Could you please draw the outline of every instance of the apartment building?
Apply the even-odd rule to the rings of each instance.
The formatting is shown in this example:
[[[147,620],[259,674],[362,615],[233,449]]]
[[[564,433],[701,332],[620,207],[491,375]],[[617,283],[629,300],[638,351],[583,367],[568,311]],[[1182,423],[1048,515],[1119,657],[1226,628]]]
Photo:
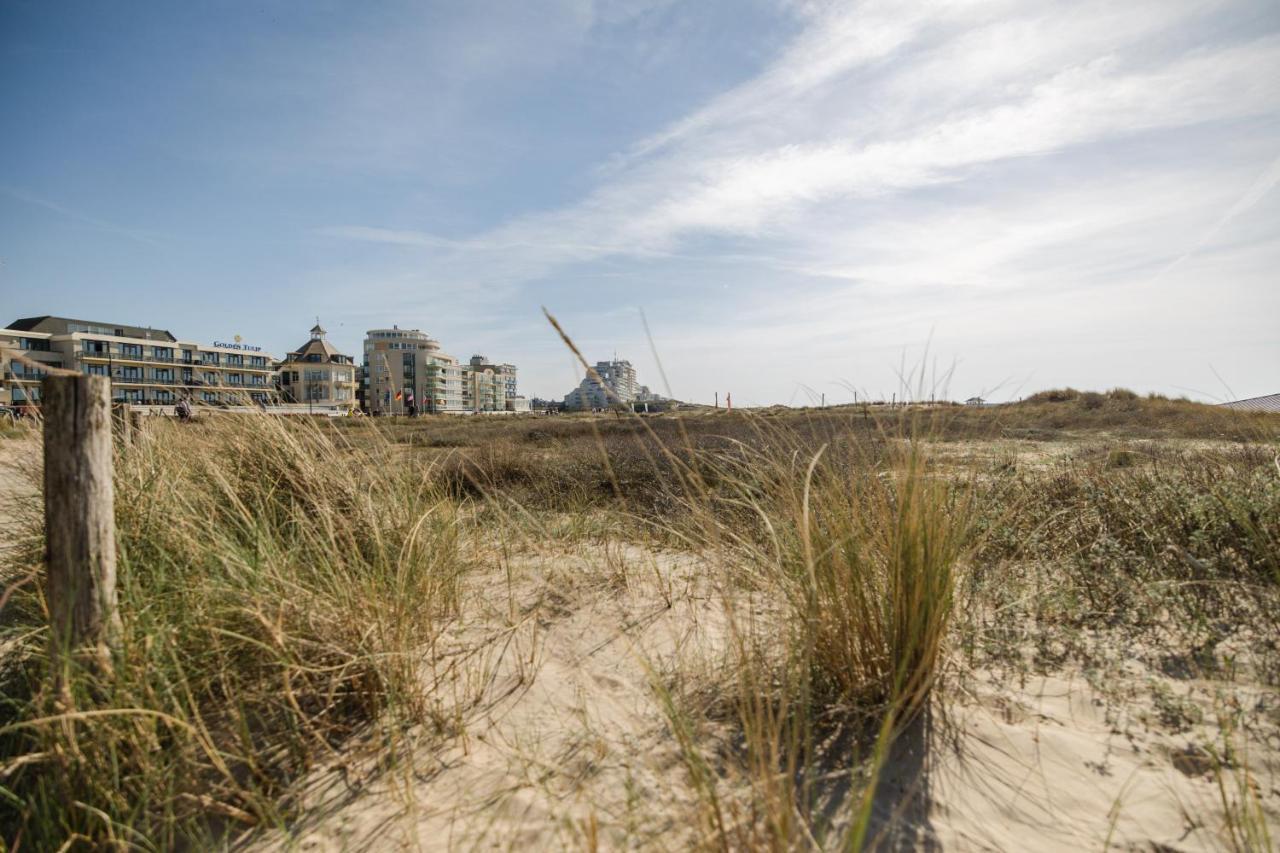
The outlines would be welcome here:
[[[47,370],[34,368],[12,358],[15,353],[40,364],[111,377],[115,401],[155,405],[172,405],[183,397],[208,404],[255,402],[266,404],[273,392],[274,358],[259,347],[241,343],[216,341],[209,345],[179,340],[168,330],[47,316],[19,319],[0,331],[0,368],[4,371],[0,388],[0,403],[39,403],[40,383]]]
[[[603,361],[595,363],[595,372],[599,377],[599,381],[591,375],[584,377],[578,387],[565,396],[563,406],[567,409],[591,409],[606,408],[615,402],[630,403],[636,399],[642,386],[638,385],[636,371],[629,361],[619,360],[615,357],[613,361]]]
[[[462,411],[462,373],[456,358],[441,351],[439,343],[419,329],[388,328],[367,331],[364,343],[362,384],[365,406],[372,414],[407,414],[411,406],[422,412]]]
[[[472,370],[490,370],[501,381],[503,388],[503,393],[506,398],[514,398],[519,396],[517,380],[518,369],[515,365],[507,363],[499,364],[490,363],[484,355],[473,355],[469,363]]]
[[[341,353],[326,338],[327,332],[318,323],[311,329],[308,341],[287,355],[279,367],[279,391],[283,403],[307,404],[309,409],[348,410],[355,406],[358,386],[357,367],[352,357]]]
[[[473,356],[468,363],[462,364],[453,356],[442,351],[438,342],[420,330],[393,328],[369,330],[364,343],[363,377],[361,390],[365,407],[373,414],[409,414],[411,405],[417,413],[471,413],[528,410],[524,400],[517,395],[517,367],[510,364],[491,364],[482,356]]]

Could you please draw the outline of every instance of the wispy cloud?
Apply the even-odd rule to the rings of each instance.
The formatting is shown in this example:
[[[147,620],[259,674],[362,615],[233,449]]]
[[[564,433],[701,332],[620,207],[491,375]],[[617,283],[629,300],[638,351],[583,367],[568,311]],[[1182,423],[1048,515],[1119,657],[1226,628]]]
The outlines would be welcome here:
[[[764,74],[637,146],[602,186],[574,206],[518,219],[470,240],[446,242],[449,248],[524,250],[531,279],[562,263],[578,263],[598,256],[669,251],[685,236],[707,233],[784,239],[812,228],[802,214],[833,199],[883,197],[967,179],[977,167],[1149,132],[1260,115],[1277,109],[1277,87],[1267,83],[1280,60],[1280,38],[1273,36],[1211,49],[1185,50],[1135,68],[1114,54],[1062,56],[1064,36],[1044,13],[1018,25],[1003,21],[965,30],[954,7],[931,17],[935,4],[871,4],[853,13],[825,15]],[[959,28],[936,52],[955,61],[947,68],[928,50],[904,67],[863,78],[858,73],[868,62],[891,59],[923,32]],[[446,246],[429,235],[347,227],[341,236],[424,246]],[[976,106],[966,101],[939,109],[946,94],[1007,79],[1002,98]],[[829,98],[847,89],[844,114],[814,116],[792,103],[821,90]],[[1079,50],[1093,30],[1059,7]],[[912,108],[859,112],[887,91]],[[970,50],[1014,55],[997,60],[953,56],[953,41],[964,41]],[[1042,46],[1064,64],[1050,68],[1024,67]],[[1136,14],[1114,24],[1134,40],[1144,34]],[[1168,15],[1151,18],[1149,29],[1168,28]],[[1184,15],[1199,9],[1199,4],[1182,4]],[[940,76],[921,75],[917,61]]]
[[[424,276],[464,274],[481,283],[539,282],[592,264],[696,255],[702,264],[724,261],[725,294],[699,296],[662,283],[636,301],[685,300],[674,322],[698,323],[700,339],[733,347],[736,331],[705,330],[716,299],[730,299],[738,321],[754,312],[773,323],[770,339],[803,348],[820,327],[837,336],[870,288],[891,305],[895,328],[948,316],[977,286],[1057,301],[1064,292],[1137,286],[1222,237],[1227,224],[1240,221],[1280,179],[1275,162],[1238,198],[1242,179],[1274,156],[1280,112],[1280,27],[1258,28],[1248,3],[1177,0],[1125,3],[993,2],[874,2],[827,6],[761,73],[631,146],[596,171],[597,185],[574,203],[520,217],[446,245],[425,234],[393,241],[424,249]],[[1275,228],[1252,238],[1256,259],[1274,243]],[[347,239],[384,239],[386,235],[345,228]],[[1007,319],[1016,299],[985,309]],[[685,268],[685,288],[706,272]],[[1207,232],[1202,223],[1228,209]],[[777,319],[800,312],[792,325]],[[1195,246],[1171,264],[1175,251]]]
[[[1249,186],[1245,191],[1196,242],[1193,246],[1160,271],[1157,278],[1163,277],[1204,247],[1213,243],[1226,229],[1232,222],[1255,206],[1271,192],[1280,182],[1280,155]]]
[[[151,232],[126,227],[73,210],[63,205],[13,187],[0,187],[0,193],[20,202],[48,210],[101,231],[118,235],[143,244],[154,246],[162,245],[158,235]]]

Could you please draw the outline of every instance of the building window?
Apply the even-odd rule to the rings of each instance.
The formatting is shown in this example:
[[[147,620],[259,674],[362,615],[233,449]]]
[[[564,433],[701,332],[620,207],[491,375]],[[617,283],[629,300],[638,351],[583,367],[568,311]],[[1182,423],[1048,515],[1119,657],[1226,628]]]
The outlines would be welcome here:
[[[85,374],[97,376],[107,376],[107,366],[102,364],[87,364],[83,367]]]
[[[136,357],[140,358],[142,355],[142,346],[137,344],[120,344],[120,355],[128,357]]]

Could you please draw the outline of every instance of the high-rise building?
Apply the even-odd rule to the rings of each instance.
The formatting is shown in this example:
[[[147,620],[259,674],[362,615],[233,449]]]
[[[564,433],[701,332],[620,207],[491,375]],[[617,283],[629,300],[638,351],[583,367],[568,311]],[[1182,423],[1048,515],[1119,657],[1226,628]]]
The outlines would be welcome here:
[[[115,401],[168,406],[185,397],[194,401],[215,404],[244,402],[267,403],[273,394],[274,358],[259,347],[242,343],[214,341],[210,346],[179,340],[167,330],[49,316],[19,319],[0,331],[0,369],[4,378],[0,385],[0,403],[39,403],[40,383],[46,371],[13,358],[15,354],[44,365],[110,377]]]
[[[635,400],[639,391],[635,370],[629,361],[615,359],[614,360],[597,362],[595,366],[595,374],[599,376],[599,381],[590,373],[582,380],[578,387],[565,396],[563,406],[567,409],[590,409],[607,408],[614,402],[629,403]]]

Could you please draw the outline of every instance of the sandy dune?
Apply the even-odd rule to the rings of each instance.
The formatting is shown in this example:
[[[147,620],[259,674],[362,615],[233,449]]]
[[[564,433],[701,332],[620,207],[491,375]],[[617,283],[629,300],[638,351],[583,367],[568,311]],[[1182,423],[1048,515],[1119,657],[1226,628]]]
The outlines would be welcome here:
[[[691,561],[630,548],[589,548],[577,555],[522,556],[474,578],[464,614],[441,647],[486,649],[460,666],[440,665],[450,674],[437,684],[454,704],[441,714],[459,719],[462,734],[403,745],[398,766],[382,769],[351,762],[316,774],[309,798],[310,816],[301,824],[257,839],[255,847],[291,846],[314,851],[409,849],[684,849],[695,844],[698,813],[685,766],[651,686],[650,672],[693,672],[711,664],[723,641],[722,608]],[[1212,722],[1214,685],[1168,679],[1130,662],[1125,689],[1114,683],[1100,693],[1078,674],[1063,672],[1018,681],[974,671],[951,677],[930,718],[900,740],[884,773],[874,806],[873,846],[883,849],[1006,850],[1229,850],[1222,805],[1241,801],[1235,775],[1226,773],[1222,790],[1200,743],[1222,742]],[[1186,700],[1203,709],[1201,722],[1176,733],[1158,724],[1148,688],[1159,678],[1199,698]],[[1280,797],[1276,745],[1239,743],[1248,749],[1256,792],[1274,824]],[[1240,685],[1232,699],[1219,691],[1218,701],[1276,708],[1276,695]]]

